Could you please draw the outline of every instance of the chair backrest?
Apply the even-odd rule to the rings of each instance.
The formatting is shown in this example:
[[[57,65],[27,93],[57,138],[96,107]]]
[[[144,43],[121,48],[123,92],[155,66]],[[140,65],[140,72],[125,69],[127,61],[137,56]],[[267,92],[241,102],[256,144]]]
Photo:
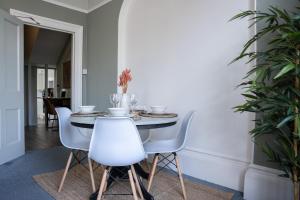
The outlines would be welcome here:
[[[194,116],[195,111],[189,111],[184,118],[182,122],[182,123],[179,134],[178,134],[176,139],[176,143],[178,147],[178,151],[183,149],[186,143],[187,138],[190,128],[193,116]]]
[[[86,137],[81,134],[78,128],[71,125],[70,118],[72,112],[69,108],[63,107],[59,107],[55,108],[58,117],[59,123],[59,134],[61,142],[65,147],[73,149],[77,149],[79,147],[75,145],[78,144],[87,139],[86,138]]]
[[[44,103],[47,110],[47,113],[52,115],[56,115],[57,114],[55,110],[55,107],[49,99],[45,98],[43,99],[44,101]]]
[[[108,166],[126,166],[134,164],[144,159],[146,155],[145,154],[142,142],[138,131],[134,122],[131,118],[126,118],[122,117],[118,118],[97,118],[94,127],[91,141],[89,151],[89,157],[95,161],[101,164]]]

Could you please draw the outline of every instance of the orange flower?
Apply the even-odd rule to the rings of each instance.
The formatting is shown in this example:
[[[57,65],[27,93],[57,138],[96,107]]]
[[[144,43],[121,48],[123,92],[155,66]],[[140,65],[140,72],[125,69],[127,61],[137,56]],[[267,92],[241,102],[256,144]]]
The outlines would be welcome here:
[[[124,93],[128,92],[127,91],[128,85],[128,81],[129,83],[132,79],[131,72],[131,70],[127,68],[124,70],[123,71],[119,77],[119,81],[118,85],[121,87],[122,87],[123,94]]]

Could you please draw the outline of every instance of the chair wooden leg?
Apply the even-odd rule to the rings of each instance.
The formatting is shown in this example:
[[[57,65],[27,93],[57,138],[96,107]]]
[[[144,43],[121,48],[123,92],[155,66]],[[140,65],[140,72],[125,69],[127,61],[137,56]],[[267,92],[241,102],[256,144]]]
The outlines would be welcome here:
[[[93,166],[90,158],[88,158],[88,161],[90,174],[92,186],[93,193],[94,192],[96,191],[95,186],[94,178],[93,171]]]
[[[159,158],[158,154],[155,154],[153,162],[151,171],[149,177],[147,190],[149,193],[152,184],[155,173],[156,168],[157,166],[158,158]]]
[[[107,177],[108,171],[106,168],[103,173],[102,179],[100,185],[99,192],[97,198],[97,200],[101,200],[103,193],[105,185],[107,181]]]
[[[128,173],[131,187],[133,194],[133,196],[134,200],[138,200],[135,186],[133,178],[132,171],[130,170],[128,170]]]
[[[108,178],[107,179],[108,181],[108,179],[110,176],[110,174],[112,167],[108,167],[107,174]],[[104,183],[103,193],[104,192],[108,191],[107,190],[107,181]],[[102,165],[100,165],[105,171],[106,167]]]
[[[134,179],[136,184],[136,187],[138,191],[139,195],[142,200],[144,199],[143,196],[143,195],[140,185],[136,172],[133,165],[131,165],[131,169],[133,176]]]
[[[177,156],[175,156],[176,165],[178,172],[179,177],[182,189],[183,195],[184,200],[188,199],[187,198],[186,190],[185,188],[184,181],[182,176],[182,172],[180,166],[179,161]]]
[[[72,152],[71,152],[68,159],[65,169],[63,176],[61,180],[60,185],[58,191],[59,193],[61,191],[65,180],[66,176],[72,160],[73,154]]]

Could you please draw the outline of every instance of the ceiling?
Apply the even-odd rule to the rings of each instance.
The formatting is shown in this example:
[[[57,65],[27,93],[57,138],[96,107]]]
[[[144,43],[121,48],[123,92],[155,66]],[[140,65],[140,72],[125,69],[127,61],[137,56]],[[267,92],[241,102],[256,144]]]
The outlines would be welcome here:
[[[88,13],[98,8],[111,1],[112,0],[41,0],[43,1],[57,5],[71,9],[79,11],[84,13]]]
[[[57,64],[69,41],[70,41],[71,35],[67,33],[61,32],[30,26],[24,25],[24,41],[25,41],[24,45],[25,63],[28,62],[36,64],[44,64],[55,65]]]

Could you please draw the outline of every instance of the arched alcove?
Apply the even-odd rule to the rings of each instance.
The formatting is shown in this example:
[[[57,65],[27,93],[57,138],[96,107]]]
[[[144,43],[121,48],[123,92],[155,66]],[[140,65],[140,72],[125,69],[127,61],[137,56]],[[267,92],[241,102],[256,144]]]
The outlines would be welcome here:
[[[180,0],[155,0],[151,1],[145,0],[124,0],[119,19],[118,69],[119,73],[126,67],[132,68],[133,79],[129,87],[129,93],[136,93],[139,99],[139,104],[150,105],[167,105],[169,112],[178,112],[182,118],[187,111],[193,109],[197,111],[188,140],[187,146],[181,154],[181,158],[184,164],[183,168],[185,173],[192,176],[242,191],[244,172],[251,161],[252,145],[248,134],[250,123],[250,115],[234,113],[232,107],[239,104],[243,101],[240,89],[235,89],[248,70],[243,63],[236,63],[230,66],[226,66],[239,52],[244,43],[249,38],[248,21],[228,23],[229,19],[241,10],[249,9],[249,2],[236,0],[224,3],[217,0],[191,0],[187,2]],[[179,126],[152,132],[153,136],[169,138],[174,136]]]

